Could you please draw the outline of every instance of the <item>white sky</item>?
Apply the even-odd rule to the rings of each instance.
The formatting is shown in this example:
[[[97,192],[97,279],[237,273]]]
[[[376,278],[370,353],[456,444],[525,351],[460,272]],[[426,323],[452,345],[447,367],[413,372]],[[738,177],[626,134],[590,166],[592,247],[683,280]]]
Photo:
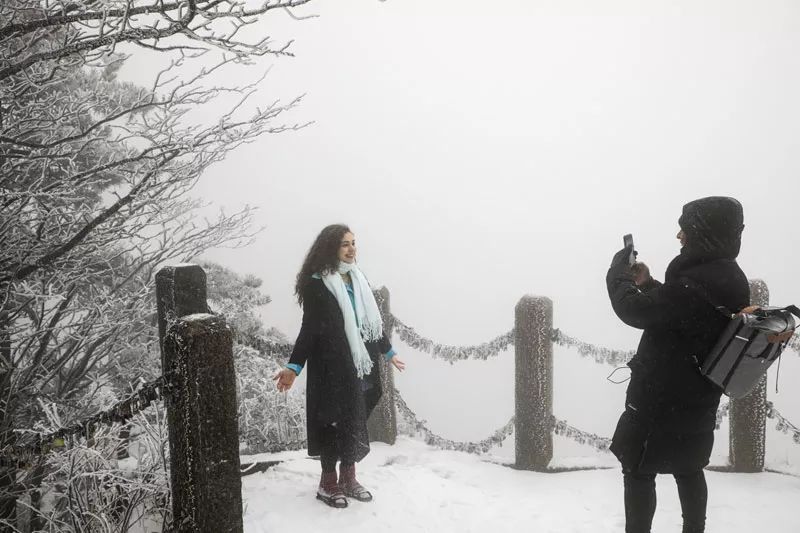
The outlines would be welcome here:
[[[248,204],[260,207],[255,223],[267,227],[251,248],[211,252],[208,256],[239,271],[259,275],[273,301],[263,312],[266,323],[296,336],[302,314],[292,295],[295,275],[310,244],[323,225],[348,222],[356,234],[361,266],[375,285],[390,287],[394,312],[421,333],[445,344],[483,343],[513,327],[513,307],[523,294],[547,295],[554,300],[556,326],[586,341],[621,348],[634,348],[639,333],[619,323],[608,304],[604,278],[610,258],[621,246],[623,233],[632,232],[642,259],[659,279],[677,250],[677,221],[683,203],[705,195],[733,195],[744,204],[746,229],[740,262],[747,275],[767,280],[776,304],[800,303],[797,280],[798,204],[800,157],[800,5],[791,1],[587,1],[350,0],[316,3],[295,12],[321,17],[297,22],[281,11],[257,28],[281,41],[293,38],[295,58],[270,58],[228,74],[227,83],[243,83],[273,66],[262,90],[263,102],[306,94],[303,104],[283,120],[315,123],[299,132],[267,137],[234,153],[205,176],[196,193],[229,211]],[[410,367],[397,383],[432,423],[453,438],[483,438],[513,413],[512,353],[493,363],[440,364],[397,345]],[[586,428],[610,436],[625,388],[604,381],[608,369],[578,361],[576,353],[557,353],[556,408]],[[775,401],[790,418],[800,420],[800,396],[789,389],[800,373],[800,358],[790,352],[782,368],[784,391]],[[586,416],[583,394],[598,398],[602,417]],[[452,401],[429,395],[444,383],[454,391]],[[145,76],[147,63],[132,61],[137,77]],[[468,394],[469,387],[481,387],[485,395]]]

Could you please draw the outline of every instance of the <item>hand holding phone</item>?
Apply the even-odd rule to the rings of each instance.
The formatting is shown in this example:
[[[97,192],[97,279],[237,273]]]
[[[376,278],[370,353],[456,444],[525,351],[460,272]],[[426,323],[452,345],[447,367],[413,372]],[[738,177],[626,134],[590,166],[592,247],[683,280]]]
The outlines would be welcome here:
[[[625,248],[631,247],[631,252],[629,258],[629,264],[632,265],[636,262],[636,255],[633,240],[632,234],[627,234],[623,236],[623,244]]]

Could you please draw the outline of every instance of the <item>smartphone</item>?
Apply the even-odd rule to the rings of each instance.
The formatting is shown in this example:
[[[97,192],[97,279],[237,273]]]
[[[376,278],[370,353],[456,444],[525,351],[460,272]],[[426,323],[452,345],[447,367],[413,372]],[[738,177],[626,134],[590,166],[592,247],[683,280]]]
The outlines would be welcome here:
[[[629,245],[632,249],[634,245],[633,240],[632,234],[627,234],[623,236],[623,244],[626,249]],[[633,265],[636,260],[636,254],[632,251],[629,258],[629,264]]]

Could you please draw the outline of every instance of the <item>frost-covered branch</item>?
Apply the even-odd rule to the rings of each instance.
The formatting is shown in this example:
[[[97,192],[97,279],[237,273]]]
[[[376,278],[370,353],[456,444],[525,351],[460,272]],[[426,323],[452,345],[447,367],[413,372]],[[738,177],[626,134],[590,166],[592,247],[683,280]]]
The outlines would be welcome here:
[[[99,0],[91,2],[49,3],[39,4],[23,0],[12,0],[0,9],[0,49],[10,51],[0,54],[0,82],[47,62],[78,56],[90,61],[106,53],[113,53],[120,43],[133,43],[157,50],[193,50],[211,47],[231,53],[240,58],[265,55],[292,55],[288,50],[291,42],[273,48],[270,37],[262,37],[249,41],[236,39],[242,28],[252,25],[269,12],[299,7],[311,0],[267,0],[258,4],[241,0],[179,0],[168,2],[157,0]],[[52,39],[52,34],[68,28],[70,31],[57,40]],[[50,45],[42,47],[30,46],[48,40]]]

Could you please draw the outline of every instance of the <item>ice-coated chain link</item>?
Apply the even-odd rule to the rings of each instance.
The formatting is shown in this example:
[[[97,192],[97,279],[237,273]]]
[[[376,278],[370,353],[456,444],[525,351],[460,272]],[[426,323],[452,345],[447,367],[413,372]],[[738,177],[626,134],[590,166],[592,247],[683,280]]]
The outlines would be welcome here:
[[[424,420],[420,420],[408,406],[396,388],[395,397],[398,411],[414,429],[418,433],[423,435],[426,443],[441,449],[458,451],[476,454],[486,453],[495,446],[499,446],[514,432],[514,419],[513,415],[505,425],[497,430],[489,437],[477,442],[466,442],[447,439],[436,434],[428,428]]]
[[[261,336],[244,336],[237,340],[243,345],[254,349],[263,355],[273,359],[281,359],[288,358],[291,354],[294,347],[294,343],[282,342],[278,341]]]
[[[581,356],[592,358],[596,363],[617,366],[625,365],[635,354],[635,350],[621,351],[623,350],[613,350],[603,347],[596,346],[579,340],[564,333],[557,328],[553,330],[553,342],[558,345],[576,349]]]
[[[569,425],[566,421],[553,417],[553,430],[555,434],[566,437],[579,443],[591,446],[600,451],[609,451],[611,440],[610,438],[602,437],[595,434],[584,431]],[[719,407],[716,416],[716,428],[719,429],[721,422],[729,413],[729,404],[727,403]]]
[[[788,420],[775,408],[773,403],[768,401],[766,404],[766,417],[776,421],[776,429],[782,433],[791,435],[792,439],[794,443],[800,445],[800,429]]]
[[[490,341],[482,344],[471,346],[458,346],[441,344],[431,339],[422,336],[413,328],[396,317],[392,316],[395,331],[400,339],[410,347],[431,355],[435,358],[446,360],[452,364],[458,361],[473,359],[485,360],[496,356],[510,348],[515,343],[515,331],[513,330],[501,335]],[[552,339],[554,343],[564,347],[576,349],[581,356],[592,358],[596,363],[617,366],[626,364],[635,354],[635,350],[614,350],[593,345],[570,336],[558,329],[554,329],[552,333]]]
[[[581,430],[570,425],[565,420],[561,420],[554,417],[552,419],[553,432],[557,435],[562,436],[582,444],[591,446],[600,451],[605,452],[609,451],[611,439]]]
[[[99,425],[109,425],[129,420],[156,401],[161,400],[169,393],[170,386],[165,375],[143,385],[139,390],[107,409],[68,427],[63,428],[51,433],[36,436],[34,442],[24,445],[8,446],[0,451],[0,465],[24,468],[33,464],[37,457],[41,456],[52,450],[63,447],[68,440],[81,437],[86,438],[91,437]]]
[[[285,442],[277,442],[268,444],[263,446],[259,453],[274,453],[286,451],[294,451],[307,448],[307,440],[303,439],[304,440],[296,440]]]
[[[436,358],[445,360],[452,364],[457,361],[472,359],[484,360],[498,355],[508,349],[514,342],[514,330],[510,331],[488,342],[479,345],[469,346],[457,346],[441,344],[422,336],[412,328],[393,316],[394,330],[400,339],[411,348],[427,353]]]

